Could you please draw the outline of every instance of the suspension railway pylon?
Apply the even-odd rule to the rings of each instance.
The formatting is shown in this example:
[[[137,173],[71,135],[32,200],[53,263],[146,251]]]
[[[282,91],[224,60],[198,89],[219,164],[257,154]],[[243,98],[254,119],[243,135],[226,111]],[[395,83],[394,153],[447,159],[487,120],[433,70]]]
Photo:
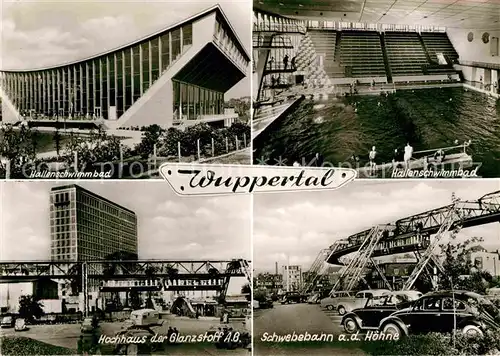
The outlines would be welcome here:
[[[427,248],[418,261],[410,276],[403,286],[402,290],[410,290],[430,261],[434,262],[442,272],[442,267],[439,259],[435,256],[434,251],[437,248],[444,237],[450,234],[457,234],[461,229],[460,223],[462,219],[462,215],[461,213],[464,203],[456,199],[451,206],[445,220],[434,237],[431,243]]]
[[[301,291],[303,294],[308,293],[313,291],[319,278],[323,275],[324,266],[325,264],[325,260],[328,256],[331,251],[328,249],[324,249],[319,252],[310,269],[308,275],[310,279],[304,286]]]
[[[340,288],[344,290],[349,290],[353,289],[361,278],[365,269],[370,261],[372,254],[385,232],[388,226],[384,225],[378,225],[373,227],[364,240],[356,254],[350,261],[348,265],[343,269],[339,278],[333,287],[330,293],[331,294]]]

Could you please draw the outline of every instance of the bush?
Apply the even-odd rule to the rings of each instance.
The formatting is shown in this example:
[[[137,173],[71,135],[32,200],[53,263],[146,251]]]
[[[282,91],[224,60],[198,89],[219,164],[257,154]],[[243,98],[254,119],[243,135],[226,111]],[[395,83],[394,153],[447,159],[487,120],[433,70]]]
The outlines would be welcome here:
[[[0,344],[2,345],[1,350],[2,355],[13,355],[17,356],[22,355],[70,355],[75,354],[74,350],[69,349],[52,345],[42,342],[25,337],[2,337],[0,340]]]
[[[451,334],[432,333],[424,335],[413,335],[403,338],[398,341],[380,341],[368,343],[363,343],[362,348],[368,353],[375,356],[390,355],[421,356],[419,355],[433,355],[454,356],[459,355],[463,356],[488,355],[497,354],[500,347],[500,336],[491,332],[481,337],[471,338],[458,333],[455,337],[455,344]]]
[[[158,149],[157,153],[161,156],[178,156],[178,144],[180,141],[181,153],[183,157],[198,155],[198,139],[200,146],[200,152],[201,156],[212,156],[212,139],[214,146],[214,155],[217,156],[236,149],[235,136],[240,140],[239,148],[243,148],[243,137],[246,136],[246,144],[248,145],[250,141],[251,130],[250,126],[240,123],[234,123],[230,128],[215,128],[205,123],[201,123],[186,128],[185,130],[180,130],[176,128],[170,128],[161,135],[156,141]],[[227,138],[228,147],[226,147],[226,140]]]

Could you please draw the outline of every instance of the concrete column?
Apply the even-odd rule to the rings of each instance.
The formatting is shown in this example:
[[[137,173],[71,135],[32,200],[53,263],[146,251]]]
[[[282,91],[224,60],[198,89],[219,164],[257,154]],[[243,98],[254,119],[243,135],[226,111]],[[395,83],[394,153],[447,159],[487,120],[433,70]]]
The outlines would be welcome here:
[[[149,86],[147,87],[151,87],[153,82],[152,73],[152,44],[150,40],[148,43],[148,49],[149,53],[148,57],[149,69]]]
[[[142,44],[138,46],[139,50],[139,65],[140,83],[140,93],[142,97],[144,86],[143,69],[144,71],[143,64],[143,46]]]
[[[158,39],[158,44],[159,64],[159,76],[161,76],[163,70],[162,57],[162,49],[163,51],[161,36],[159,36]]]
[[[115,95],[114,100],[115,106],[117,109],[118,112],[118,94],[119,90],[118,85],[118,73],[117,62],[118,62],[117,57],[122,54],[117,54],[115,53],[113,57],[114,65],[114,79],[113,77],[115,91]]]
[[[103,99],[103,76],[102,59],[100,59],[98,60],[99,70],[99,89],[100,97],[98,98],[99,102],[100,112],[101,117],[103,114],[103,106],[104,108],[106,104]]]
[[[92,94],[90,92],[90,83],[89,81],[90,73],[89,62],[85,63],[85,67],[86,85],[86,92],[85,96],[86,106],[86,113],[84,114],[90,114],[90,106],[89,108],[90,101],[89,99]]]
[[[134,74],[135,70],[134,65],[134,51],[132,47],[130,50],[130,56],[131,66],[130,64],[131,71],[130,75],[131,81],[131,99],[130,106],[132,106],[134,102]]]
[[[91,62],[92,68],[92,93],[93,103],[92,107],[89,108],[89,111],[91,115],[94,115],[95,111],[95,107],[99,105],[97,104],[96,85],[96,77],[95,79],[96,74],[95,61],[93,61]]]

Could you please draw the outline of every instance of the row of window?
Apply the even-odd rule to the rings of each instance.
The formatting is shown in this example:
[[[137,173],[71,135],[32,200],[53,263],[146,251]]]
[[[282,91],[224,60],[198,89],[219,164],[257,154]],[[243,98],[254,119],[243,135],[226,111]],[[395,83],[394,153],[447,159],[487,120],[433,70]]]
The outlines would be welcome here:
[[[214,37],[214,41],[223,52],[245,73],[248,62],[241,52],[237,43],[230,34],[230,31],[227,29],[225,27],[219,19],[217,19],[215,28]]]
[[[253,25],[255,31],[267,31],[290,32],[305,32],[306,28],[305,23],[302,21],[271,15],[265,14],[254,10]]]
[[[50,212],[64,211],[68,210],[75,209],[76,205],[74,201],[70,201],[69,204],[64,202],[63,203],[53,204],[50,205]]]
[[[51,219],[54,219],[68,217],[72,217],[76,216],[76,214],[75,210],[71,210],[65,209],[66,210],[61,210],[53,212],[52,211],[50,215]]]
[[[120,117],[126,110],[136,102],[139,98],[184,51],[192,45],[193,30],[191,24],[186,24],[182,28],[178,28],[155,38],[129,48],[88,61],[55,69],[23,73],[3,73],[0,78],[2,86],[20,112],[28,112],[32,115],[39,115],[51,117],[63,117],[94,116],[97,108],[100,115],[107,119],[110,108],[116,112],[116,117]]]
[[[107,213],[103,213],[101,210],[94,208],[86,206],[78,206],[78,217],[77,221],[78,225],[91,226],[95,226],[96,224],[117,227],[122,227],[122,226],[128,230],[134,231],[136,224],[136,219],[135,215],[121,214],[121,217]]]
[[[125,210],[119,207],[117,207],[106,201],[98,198],[94,196],[89,195],[82,192],[77,193],[77,198],[79,209],[81,208],[83,212],[93,212],[97,216],[103,217],[108,216],[118,217],[133,223],[137,222],[136,221],[136,216],[132,213]],[[95,209],[88,209],[90,208],[97,208]]]
[[[306,24],[308,28],[342,30],[351,30],[349,29],[358,30],[385,31],[420,32],[446,32],[446,27],[423,25],[390,24],[376,24],[357,22],[348,22],[326,21],[307,21]]]
[[[74,190],[72,191],[63,192],[57,193],[52,193],[50,196],[50,203],[53,204],[57,204],[61,203],[68,202],[75,199],[75,192]]]

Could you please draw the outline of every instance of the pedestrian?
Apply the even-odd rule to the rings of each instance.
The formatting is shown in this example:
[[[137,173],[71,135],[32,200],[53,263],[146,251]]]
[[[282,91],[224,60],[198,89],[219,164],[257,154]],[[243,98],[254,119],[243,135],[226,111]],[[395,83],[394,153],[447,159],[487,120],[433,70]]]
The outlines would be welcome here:
[[[269,59],[269,69],[271,70],[273,69],[274,57],[271,57],[270,61]]]
[[[288,66],[289,57],[288,54],[286,54],[283,59],[284,69],[287,70]]]

